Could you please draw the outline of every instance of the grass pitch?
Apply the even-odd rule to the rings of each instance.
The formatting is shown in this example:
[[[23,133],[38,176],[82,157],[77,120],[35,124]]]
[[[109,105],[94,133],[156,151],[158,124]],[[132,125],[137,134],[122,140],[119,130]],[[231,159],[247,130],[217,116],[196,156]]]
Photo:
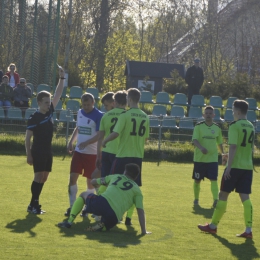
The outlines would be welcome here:
[[[30,187],[33,176],[32,167],[26,165],[26,158],[15,156],[0,156],[1,173],[0,206],[1,218],[0,259],[238,259],[243,260],[260,259],[260,208],[258,194],[260,183],[259,173],[254,173],[253,188],[251,199],[254,207],[253,240],[246,240],[242,238],[236,238],[234,234],[244,232],[243,208],[237,194],[232,193],[229,198],[227,210],[219,226],[217,235],[204,234],[196,227],[199,223],[203,224],[211,218],[213,212],[211,208],[212,200],[209,181],[205,180],[201,185],[200,208],[193,209],[193,193],[192,186],[193,182],[191,178],[192,164],[163,163],[159,166],[155,163],[143,163],[143,185],[144,203],[147,221],[147,230],[152,231],[151,235],[141,236],[136,212],[133,214],[133,227],[127,227],[122,223],[108,232],[98,233],[85,232],[84,228],[95,221],[90,218],[82,219],[79,215],[71,229],[59,229],[56,224],[65,219],[63,215],[68,206],[68,199],[67,192],[70,158],[66,158],[63,162],[60,157],[54,158],[53,170],[44,186],[40,202],[47,213],[43,215],[33,215],[26,212],[27,207],[31,196]],[[86,189],[85,178],[80,177],[78,181],[80,192]],[[219,173],[221,177],[224,168],[220,165]],[[259,166],[256,171],[260,172]]]

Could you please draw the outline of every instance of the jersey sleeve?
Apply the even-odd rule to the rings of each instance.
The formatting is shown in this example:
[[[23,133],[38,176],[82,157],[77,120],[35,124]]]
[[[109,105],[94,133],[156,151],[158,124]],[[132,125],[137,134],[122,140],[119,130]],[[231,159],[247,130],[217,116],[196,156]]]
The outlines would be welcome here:
[[[219,130],[219,134],[216,140],[218,145],[219,145],[223,143],[222,132],[220,128]]]
[[[200,136],[199,135],[199,126],[197,126],[199,125],[195,126],[192,137],[192,140],[197,139],[195,140],[199,140]]]
[[[143,197],[141,193],[139,194],[137,194],[134,198],[134,203],[137,209],[138,208],[143,209]]]
[[[36,127],[38,123],[37,124],[36,117],[34,115],[36,114],[32,114],[29,118],[27,124],[27,130],[29,130],[34,131],[34,130]]]
[[[231,124],[228,131],[228,142],[229,146],[231,144],[237,144],[238,142],[238,132],[236,128],[236,125],[235,124]]]

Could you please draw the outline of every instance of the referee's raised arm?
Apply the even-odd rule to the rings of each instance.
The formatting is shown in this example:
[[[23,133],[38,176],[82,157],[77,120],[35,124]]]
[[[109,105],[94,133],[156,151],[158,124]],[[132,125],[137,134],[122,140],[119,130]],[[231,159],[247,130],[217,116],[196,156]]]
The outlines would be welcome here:
[[[65,74],[65,73],[62,67],[59,67],[59,81],[55,92],[53,97],[52,104],[53,102],[53,107],[55,108],[59,101],[63,91],[64,86]]]

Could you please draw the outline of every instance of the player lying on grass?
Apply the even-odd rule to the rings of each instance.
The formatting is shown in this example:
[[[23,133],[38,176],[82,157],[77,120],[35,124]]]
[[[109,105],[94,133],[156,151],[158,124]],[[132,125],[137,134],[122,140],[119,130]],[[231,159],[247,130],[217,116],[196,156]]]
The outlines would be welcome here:
[[[146,229],[145,214],[143,208],[143,196],[141,191],[137,184],[134,181],[140,173],[140,169],[138,165],[130,163],[125,166],[125,170],[123,175],[119,174],[109,175],[104,178],[92,179],[92,186],[107,185],[106,191],[99,196],[92,194],[88,195],[85,191],[78,197],[72,207],[68,221],[58,223],[59,228],[60,227],[70,228],[76,217],[80,212],[86,203],[86,212],[101,216],[101,222],[93,226],[88,227],[86,231],[105,231],[114,227],[121,219],[124,213],[134,204],[137,209],[138,216],[142,234],[151,234]]]

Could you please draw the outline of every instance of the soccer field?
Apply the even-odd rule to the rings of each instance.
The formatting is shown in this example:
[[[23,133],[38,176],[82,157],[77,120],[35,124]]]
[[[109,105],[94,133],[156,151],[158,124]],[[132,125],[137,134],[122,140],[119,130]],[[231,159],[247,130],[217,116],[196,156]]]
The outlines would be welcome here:
[[[193,182],[191,178],[192,164],[163,163],[159,166],[155,163],[143,163],[143,186],[144,204],[147,221],[147,230],[152,231],[151,235],[141,236],[136,212],[133,217],[133,226],[127,228],[124,224],[120,224],[108,232],[85,232],[84,228],[94,221],[90,218],[82,219],[79,215],[71,229],[59,229],[56,224],[65,219],[63,215],[68,206],[68,199],[67,192],[70,160],[68,156],[63,162],[60,157],[54,157],[53,171],[43,189],[40,202],[47,213],[43,215],[28,214],[26,210],[31,197],[30,187],[33,176],[33,168],[26,164],[26,156],[0,156],[0,163],[1,170],[0,209],[2,213],[1,220],[0,259],[153,259],[238,259],[242,260],[260,259],[260,208],[258,194],[260,183],[260,168],[254,173],[253,188],[251,199],[254,207],[253,240],[246,240],[242,238],[237,238],[235,234],[244,231],[243,208],[238,195],[233,192],[230,196],[226,212],[219,226],[217,235],[205,234],[199,231],[197,227],[199,223],[203,224],[211,218],[213,210],[211,209],[212,199],[209,180],[205,180],[201,185],[200,208],[193,210]],[[78,181],[80,192],[86,189],[85,178],[80,177]],[[221,176],[224,168],[220,166],[219,176]]]

